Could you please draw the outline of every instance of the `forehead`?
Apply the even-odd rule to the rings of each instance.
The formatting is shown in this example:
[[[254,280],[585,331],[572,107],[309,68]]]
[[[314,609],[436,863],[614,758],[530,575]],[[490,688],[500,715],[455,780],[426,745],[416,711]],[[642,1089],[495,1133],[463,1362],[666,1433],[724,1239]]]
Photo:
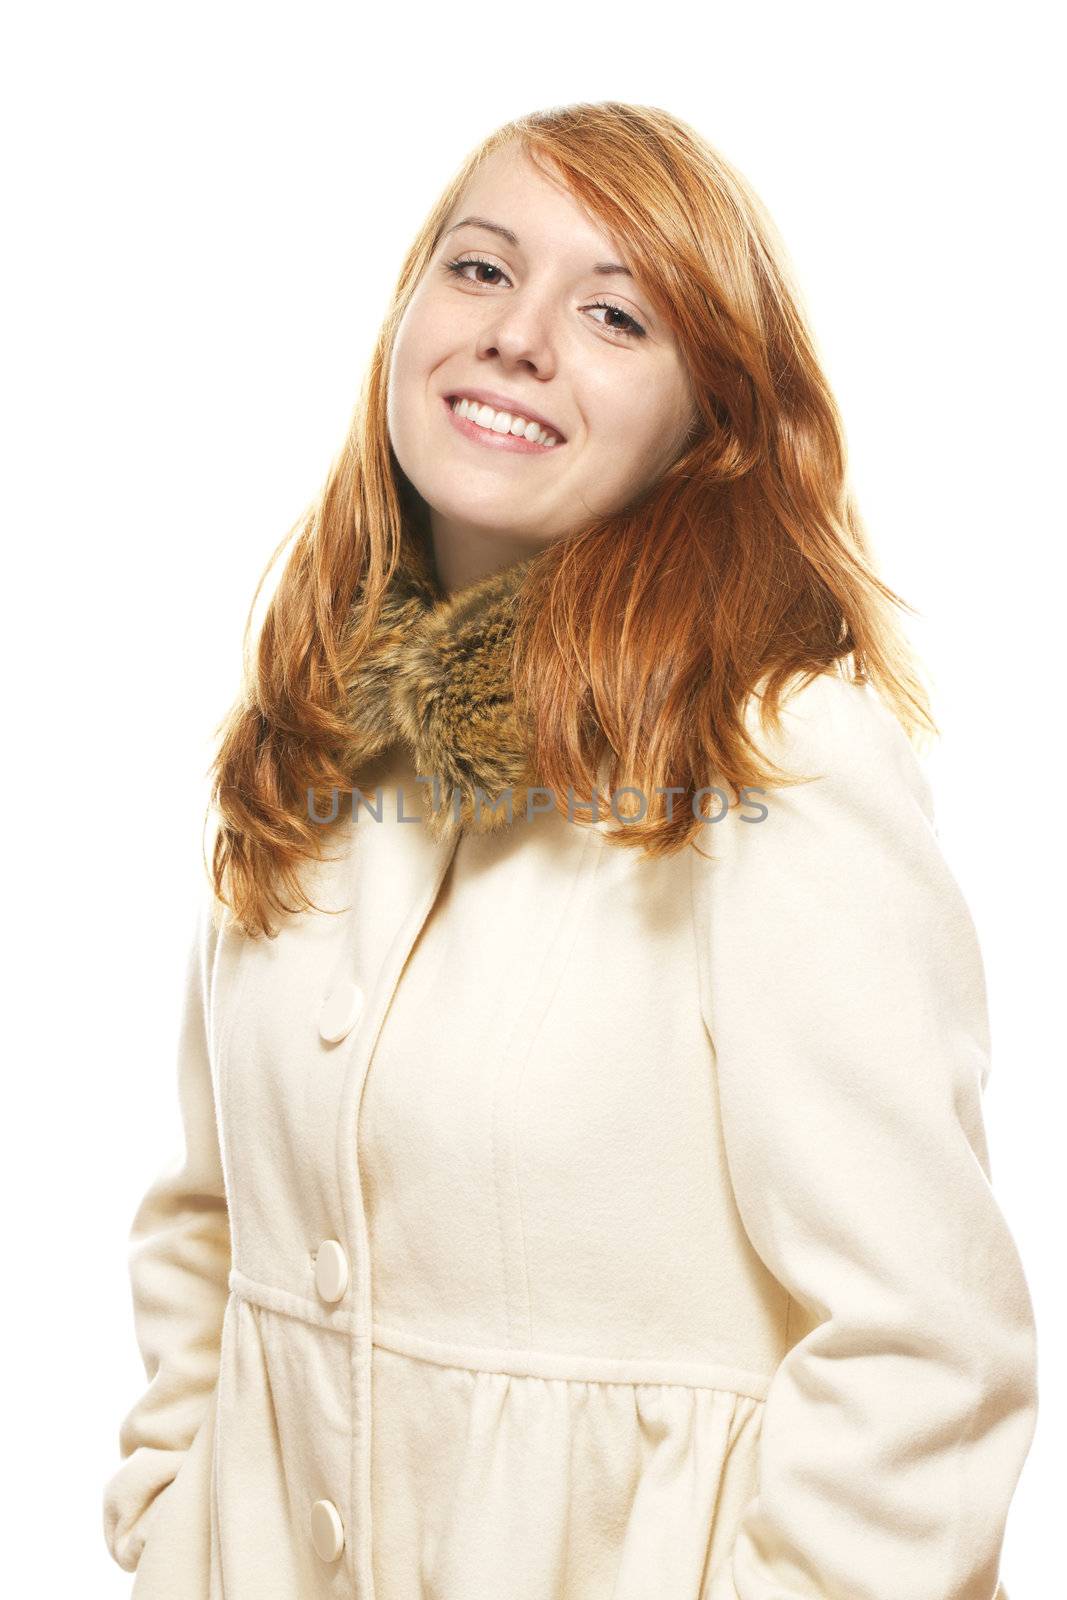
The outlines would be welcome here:
[[[494,151],[475,172],[443,224],[445,229],[451,229],[464,218],[476,216],[509,229],[518,237],[520,248],[544,246],[614,254],[614,259],[621,259],[617,247],[599,221],[578,204],[559,178],[535,163],[524,149],[513,145]]]

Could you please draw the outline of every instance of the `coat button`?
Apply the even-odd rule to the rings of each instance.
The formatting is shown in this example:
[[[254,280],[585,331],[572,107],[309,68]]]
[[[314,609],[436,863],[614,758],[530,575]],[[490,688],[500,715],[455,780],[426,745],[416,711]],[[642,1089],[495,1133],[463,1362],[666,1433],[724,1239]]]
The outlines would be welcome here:
[[[349,1276],[348,1260],[342,1246],[335,1240],[330,1239],[322,1242],[317,1250],[315,1264],[315,1280],[317,1291],[323,1299],[329,1302],[339,1301],[346,1292]]]
[[[329,1043],[337,1043],[349,1033],[355,1024],[363,1008],[364,1000],[363,992],[355,982],[347,978],[341,980],[330,992],[321,1010],[319,1026],[321,1037]]]
[[[324,1561],[331,1562],[339,1558],[344,1546],[344,1530],[341,1518],[334,1504],[325,1498],[315,1502],[311,1507],[310,1520],[312,1542],[317,1553]]]

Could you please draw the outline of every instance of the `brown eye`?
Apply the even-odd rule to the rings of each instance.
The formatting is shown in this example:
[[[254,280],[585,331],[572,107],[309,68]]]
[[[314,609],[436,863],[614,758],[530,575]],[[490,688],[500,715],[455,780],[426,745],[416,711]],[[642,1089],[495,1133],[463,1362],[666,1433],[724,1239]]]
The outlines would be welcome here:
[[[609,331],[629,338],[639,338],[645,336],[646,330],[631,314],[608,302],[601,300],[594,303],[589,309],[594,310],[604,310],[611,317],[617,317],[622,319],[621,323],[611,322],[606,317],[602,325]]]
[[[468,267],[485,268],[488,272],[498,274],[498,279],[506,276],[499,267],[481,258],[458,258],[446,263],[446,270],[458,277],[466,276],[464,269]],[[495,285],[497,279],[488,280],[484,278],[468,278],[468,281],[488,283],[491,287]]]

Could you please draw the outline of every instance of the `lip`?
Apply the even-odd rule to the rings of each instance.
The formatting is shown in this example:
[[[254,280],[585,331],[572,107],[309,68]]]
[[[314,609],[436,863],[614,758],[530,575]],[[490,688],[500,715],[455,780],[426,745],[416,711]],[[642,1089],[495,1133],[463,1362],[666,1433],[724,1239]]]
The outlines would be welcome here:
[[[560,445],[566,441],[566,436],[562,429],[550,419],[527,405],[517,397],[510,397],[501,393],[478,388],[461,388],[457,390],[449,390],[444,397],[446,402],[452,399],[465,397],[490,406],[495,410],[508,412],[513,416],[520,416],[529,421],[533,421],[555,434]]]
[[[450,396],[442,396],[442,403],[448,421],[457,432],[481,448],[514,453],[537,454],[543,457],[551,457],[566,447],[562,441],[548,448],[535,440],[529,440],[521,435],[494,432],[485,428],[465,417],[461,417],[452,407]]]

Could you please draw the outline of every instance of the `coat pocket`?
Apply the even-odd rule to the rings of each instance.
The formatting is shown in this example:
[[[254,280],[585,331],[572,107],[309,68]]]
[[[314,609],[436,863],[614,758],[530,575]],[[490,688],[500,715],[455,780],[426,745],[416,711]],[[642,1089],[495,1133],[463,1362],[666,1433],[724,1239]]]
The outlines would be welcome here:
[[[153,1509],[131,1594],[131,1600],[203,1600],[209,1593],[211,1560],[212,1483],[218,1390],[213,1390],[203,1420],[173,1481],[162,1491]]]

